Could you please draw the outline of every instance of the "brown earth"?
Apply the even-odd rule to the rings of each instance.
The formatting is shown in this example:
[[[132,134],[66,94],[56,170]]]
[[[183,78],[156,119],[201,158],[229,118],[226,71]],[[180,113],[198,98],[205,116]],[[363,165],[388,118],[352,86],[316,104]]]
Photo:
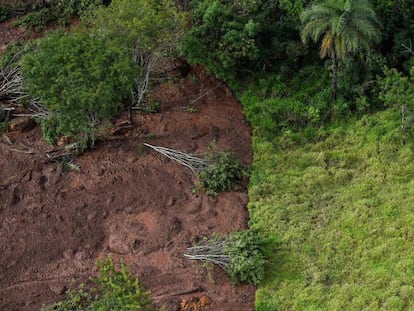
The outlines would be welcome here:
[[[204,154],[213,140],[219,149],[233,150],[245,163],[251,163],[252,155],[249,125],[244,120],[242,108],[225,85],[206,75],[202,69],[195,67],[184,80],[163,83],[152,97],[161,103],[161,112],[152,114],[134,113],[134,126],[125,128],[110,135],[93,149],[74,160],[81,170],[64,172],[59,163],[47,163],[44,152],[49,147],[42,141],[39,126],[22,133],[12,132],[7,134],[12,144],[3,135],[0,145],[0,310],[38,310],[42,304],[49,304],[65,297],[64,293],[74,278],[78,282],[86,282],[88,278],[97,274],[96,261],[111,254],[115,262],[124,261],[145,287],[149,289],[154,300],[167,311],[186,310],[250,311],[254,309],[254,286],[232,286],[227,275],[216,267],[209,272],[200,264],[183,258],[183,251],[203,237],[216,233],[226,233],[247,228],[248,216],[246,208],[248,198],[245,187],[213,197],[193,191],[196,179],[190,170],[143,147],[144,142],[198,154]],[[112,125],[118,126],[127,120],[126,114],[112,120]],[[199,290],[186,294],[182,293],[193,288]],[[209,94],[197,100],[201,94]]]
[[[18,17],[13,17],[2,23],[0,23],[0,53],[4,52],[9,44],[14,42],[18,42],[36,39],[42,37],[46,33],[50,31],[56,30],[61,28],[60,26],[52,23],[40,31],[29,30],[24,27],[16,27],[15,25],[18,20]],[[17,3],[26,4],[30,4],[34,1],[24,0],[0,0],[0,5],[5,5],[9,6]],[[76,26],[79,22],[79,18],[73,18],[70,22],[66,29],[70,29]]]

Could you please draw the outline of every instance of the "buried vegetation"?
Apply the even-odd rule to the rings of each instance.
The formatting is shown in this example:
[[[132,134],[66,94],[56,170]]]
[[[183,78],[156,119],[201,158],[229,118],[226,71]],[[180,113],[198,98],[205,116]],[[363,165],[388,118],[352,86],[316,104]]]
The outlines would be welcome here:
[[[243,166],[238,158],[228,151],[222,151],[210,150],[205,157],[201,157],[183,152],[178,150],[157,146],[153,146],[147,143],[144,144],[144,145],[188,168],[198,177],[202,188],[206,190],[207,194],[216,195],[220,192],[228,191],[232,191],[244,178],[248,176],[248,172],[247,167]]]
[[[92,311],[117,310],[122,311],[134,310],[151,311],[155,311],[156,307],[149,297],[149,293],[143,289],[137,278],[131,275],[126,266],[122,262],[118,270],[110,257],[103,261],[98,262],[99,274],[97,278],[91,279],[94,285],[86,291],[85,284],[81,284],[77,289],[70,290],[66,299],[49,306],[41,309],[43,311],[71,311],[75,310]]]
[[[184,256],[191,260],[199,260],[205,263],[216,265],[226,271],[234,284],[247,283],[258,285],[264,277],[265,258],[264,253],[265,242],[258,232],[253,230],[241,232],[234,232],[226,237],[214,236],[203,240],[198,244],[187,249]]]
[[[68,34],[52,34],[40,41],[36,50],[22,58],[22,71],[26,85],[31,96],[39,100],[50,114],[48,118],[42,121],[42,128],[45,139],[49,144],[54,144],[60,136],[71,135],[75,136],[81,133],[89,137],[93,137],[93,130],[100,120],[110,117],[119,111],[122,106],[122,100],[129,96],[134,77],[138,74],[139,69],[132,61],[126,48],[119,47],[116,42],[106,41],[86,32],[76,32]]]
[[[133,142],[121,134],[77,160],[79,171],[64,174],[54,165],[37,165],[33,173],[30,168],[38,161],[36,153],[31,159],[23,158],[24,154],[11,152],[12,144],[20,143],[10,132],[3,136],[11,138],[10,148],[1,143],[0,150],[3,160],[13,164],[2,166],[1,200],[5,199],[4,218],[11,217],[8,212],[27,208],[31,203],[34,209],[17,226],[2,228],[2,243],[9,239],[15,228],[23,235],[29,232],[35,232],[33,251],[30,245],[22,251],[8,248],[1,262],[17,262],[9,269],[0,271],[2,296],[10,308],[24,310],[26,301],[33,301],[37,305],[45,301],[56,301],[64,298],[63,292],[56,293],[48,288],[49,278],[54,283],[67,283],[70,276],[82,281],[93,271],[90,265],[101,252],[107,250],[105,236],[107,230],[104,223],[124,214],[155,216],[152,225],[157,226],[160,219],[168,219],[165,225],[174,226],[174,230],[147,230],[141,244],[134,244],[140,253],[116,255],[128,257],[128,263],[141,280],[164,299],[156,302],[160,307],[166,302],[176,306],[182,297],[170,297],[169,293],[182,293],[194,279],[201,284],[204,292],[211,296],[212,310],[225,299],[242,310],[252,308],[253,286],[244,286],[236,289],[228,287],[229,279],[217,268],[219,283],[215,284],[205,275],[196,271],[191,263],[182,258],[182,239],[191,241],[197,233],[227,232],[231,230],[242,230],[246,227],[245,194],[241,191],[224,195],[217,204],[203,195],[192,193],[188,174],[181,174],[181,168],[162,167],[148,170],[154,163],[147,159],[129,160],[138,140],[143,138],[140,126],[151,134],[158,116],[135,114],[133,120],[151,119],[152,122],[136,125],[128,134],[134,134]],[[94,90],[104,97],[107,85],[96,84],[95,76],[111,80],[111,73],[123,77],[120,66],[106,72],[99,70],[86,72],[90,66],[101,65],[99,58],[110,54],[113,45],[108,38],[85,32],[52,34],[44,39],[19,63],[29,79],[35,79],[36,74],[44,76],[28,91],[41,102],[40,107],[53,117],[41,118],[43,135],[54,142],[67,142],[60,137],[70,133],[75,142],[69,141],[63,152],[83,151],[101,121],[131,104],[131,88],[125,98],[118,97],[109,105],[93,93],[84,101],[82,96]],[[85,288],[71,291],[66,300],[46,308],[53,310],[128,310],[139,305],[140,301],[130,301],[131,295],[143,290],[134,285],[136,280],[127,280],[113,271],[107,279],[110,284],[106,289],[97,284],[97,291],[90,291]],[[226,144],[231,140],[239,142],[240,136],[229,137],[223,128],[236,127],[243,140],[243,148],[237,149],[245,158],[250,157],[249,132],[236,101],[220,88],[210,96],[219,99],[224,108],[206,96],[199,115],[190,115],[191,125],[197,127],[200,119],[213,123],[220,131],[220,143],[232,150],[235,144]],[[177,127],[167,134],[176,137],[190,137],[191,129],[178,125],[182,116],[179,112],[171,116]],[[37,150],[46,146],[39,142],[38,129],[20,135],[25,145],[36,144]],[[56,72],[49,72],[55,80],[48,80],[46,74],[53,60],[58,67],[73,66],[67,77],[63,73],[68,68],[57,68]],[[182,95],[188,102],[206,86],[187,83],[198,87]],[[44,62],[46,66],[28,73],[33,68],[27,64]],[[229,122],[215,112],[224,109],[231,117]],[[146,229],[147,222],[142,219],[134,229]],[[88,44],[94,45],[97,40],[98,45],[89,52],[100,56],[95,59],[89,53]],[[30,283],[20,283],[24,274],[24,280],[39,280],[32,287]],[[176,185],[164,176],[172,176],[182,183]],[[48,215],[41,219],[37,218],[37,206],[42,208],[41,215]],[[131,54],[125,53],[124,64],[130,64]],[[49,238],[38,238],[51,230],[54,234]],[[204,150],[206,142],[198,139],[197,144]],[[178,203],[168,203],[171,197],[178,197]],[[60,90],[70,93],[67,102]],[[110,48],[106,52],[98,49],[107,44]],[[55,226],[54,216],[64,223]],[[164,144],[166,140],[158,137],[154,141]],[[201,208],[195,213],[190,211],[198,204]],[[53,252],[50,256],[50,240],[54,243]],[[8,285],[19,282],[18,290]],[[214,134],[209,132],[206,140],[211,141]],[[204,78],[196,83],[211,83]],[[63,195],[58,194],[63,188],[68,189]],[[123,309],[122,302],[132,304]],[[169,212],[160,207],[170,206]],[[68,246],[74,250],[67,255]],[[114,65],[118,59],[114,52]],[[21,175],[29,177],[20,181]],[[129,70],[136,70],[134,63]],[[19,190],[10,196],[17,186]],[[86,84],[94,87],[86,89]],[[9,171],[6,167],[13,166]]]

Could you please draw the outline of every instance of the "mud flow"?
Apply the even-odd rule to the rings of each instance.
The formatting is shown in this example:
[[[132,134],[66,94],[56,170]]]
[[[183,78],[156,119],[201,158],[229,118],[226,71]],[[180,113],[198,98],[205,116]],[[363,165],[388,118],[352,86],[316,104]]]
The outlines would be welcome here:
[[[209,76],[200,67],[194,67],[185,77],[165,82],[151,96],[151,100],[160,103],[159,113],[133,113],[133,125],[127,125],[127,114],[112,119],[110,125],[113,130],[90,151],[75,159],[78,170],[64,171],[60,163],[49,163],[45,157],[45,151],[51,148],[42,141],[39,127],[21,119],[12,121],[20,124],[0,139],[0,310],[38,311],[41,306],[63,298],[73,279],[75,283],[88,282],[89,277],[97,275],[96,261],[111,254],[115,262],[124,261],[132,272],[151,293],[151,297],[168,311],[183,310],[254,310],[254,286],[232,286],[226,274],[217,268],[207,269],[201,264],[183,258],[183,251],[204,237],[214,233],[224,233],[247,228],[248,215],[246,207],[248,200],[246,189],[242,187],[232,192],[210,197],[199,191],[194,191],[196,179],[190,170],[144,147],[142,143],[168,147],[195,154],[204,154],[213,140],[219,150],[225,149],[233,151],[246,163],[251,163],[252,155],[249,126],[244,119],[242,108],[225,85]]]

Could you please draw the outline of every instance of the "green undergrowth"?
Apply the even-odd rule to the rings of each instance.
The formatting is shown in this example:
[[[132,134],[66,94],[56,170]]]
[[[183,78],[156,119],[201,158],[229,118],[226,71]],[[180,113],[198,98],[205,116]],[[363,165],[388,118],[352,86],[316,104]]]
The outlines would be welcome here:
[[[102,261],[98,261],[99,273],[99,277],[91,279],[93,286],[87,290],[84,283],[77,288],[68,291],[66,299],[64,300],[42,308],[41,311],[73,311],[78,310],[87,311],[107,311],[111,310],[124,311],[140,310],[141,311],[155,311],[157,310],[153,302],[150,298],[150,293],[144,290],[139,282],[129,271],[123,262],[118,269],[109,256],[108,258]]]
[[[297,131],[283,130],[272,138],[256,133],[253,139],[254,159],[249,189],[251,226],[267,234],[278,238],[278,248],[266,269],[266,280],[259,286],[256,296],[256,310],[261,311],[289,310],[411,310],[414,306],[414,180],[413,141],[409,133],[402,130],[400,112],[395,107],[385,111],[319,127],[307,128]]]

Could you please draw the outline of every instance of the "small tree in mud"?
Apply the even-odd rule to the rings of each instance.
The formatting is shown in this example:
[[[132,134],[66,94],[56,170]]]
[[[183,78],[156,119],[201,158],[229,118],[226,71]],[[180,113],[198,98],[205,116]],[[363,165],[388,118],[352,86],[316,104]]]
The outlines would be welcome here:
[[[211,152],[207,157],[210,161],[211,164],[207,166],[204,170],[201,170],[198,174],[202,187],[207,190],[208,194],[216,195],[219,192],[230,191],[234,189],[237,183],[239,183],[242,179],[248,175],[246,167],[242,165],[239,159],[234,156],[231,152],[225,151],[219,152]]]
[[[210,263],[218,266],[227,272],[235,284],[244,283],[259,284],[264,277],[264,266],[265,262],[264,251],[264,243],[259,234],[254,229],[242,232],[234,232],[225,238],[216,236],[204,240],[197,245],[186,249],[184,256],[193,260],[200,260],[206,263]]]
[[[133,277],[124,264],[122,264],[119,270],[115,269],[112,259],[110,258],[98,263],[100,276],[92,281],[96,286],[87,292],[82,284],[78,289],[69,291],[67,299],[56,303],[48,307],[42,308],[42,311],[65,311],[80,310],[103,311],[111,310],[124,311],[140,310],[143,311],[157,311],[149,296],[149,293],[144,290],[139,283],[138,279]],[[91,294],[95,291],[94,295]]]

